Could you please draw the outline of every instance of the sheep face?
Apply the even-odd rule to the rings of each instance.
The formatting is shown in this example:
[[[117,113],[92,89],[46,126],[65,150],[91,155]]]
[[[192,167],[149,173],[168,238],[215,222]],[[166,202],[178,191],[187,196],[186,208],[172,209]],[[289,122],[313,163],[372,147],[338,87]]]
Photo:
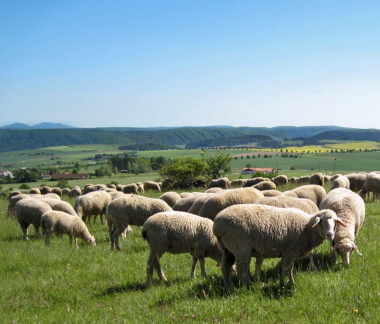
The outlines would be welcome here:
[[[315,218],[314,223],[312,227],[319,226],[318,230],[319,230],[320,235],[324,237],[331,242],[334,238],[335,234],[335,229],[336,223],[337,223],[345,227],[345,226],[341,219],[335,215],[337,214],[331,210],[324,210],[320,212],[315,216]]]
[[[87,243],[91,246],[96,246],[95,237],[93,236],[92,235]]]
[[[341,256],[342,260],[344,266],[349,266],[350,262],[350,257],[351,253],[355,250],[360,256],[361,254],[358,249],[354,242],[344,242],[346,243],[341,243],[335,244],[334,248],[333,249],[338,252],[339,255]]]

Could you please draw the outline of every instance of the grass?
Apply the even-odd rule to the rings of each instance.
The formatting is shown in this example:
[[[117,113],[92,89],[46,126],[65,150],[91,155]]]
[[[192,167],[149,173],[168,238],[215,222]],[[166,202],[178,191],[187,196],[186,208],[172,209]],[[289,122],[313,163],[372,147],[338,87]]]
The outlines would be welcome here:
[[[78,250],[69,246],[68,237],[52,238],[52,246],[47,249],[42,238],[34,236],[34,230],[30,229],[30,241],[24,243],[20,228],[16,221],[6,217],[7,201],[0,200],[0,231],[0,312],[3,322],[39,323],[52,322],[96,322],[100,323],[121,322],[127,323],[170,322],[215,322],[234,323],[238,322],[267,323],[308,323],[379,322],[380,284],[378,277],[380,269],[379,249],[380,239],[380,203],[366,202],[366,219],[356,242],[363,256],[352,255],[350,268],[343,268],[340,258],[337,265],[330,265],[328,255],[329,248],[327,241],[316,250],[316,261],[319,271],[312,271],[307,268],[307,261],[300,260],[296,266],[295,276],[296,286],[292,289],[287,288],[280,298],[277,293],[279,278],[279,259],[269,259],[264,262],[262,279],[264,284],[255,284],[251,291],[239,286],[237,278],[233,278],[236,289],[232,296],[226,296],[220,270],[210,258],[206,262],[208,279],[200,278],[200,269],[197,270],[198,279],[190,279],[191,256],[186,254],[178,255],[164,254],[161,264],[169,283],[159,283],[155,274],[154,288],[146,289],[146,264],[149,252],[147,243],[141,238],[141,229],[133,226],[133,233],[126,239],[121,241],[122,252],[110,251],[109,245],[108,230],[97,221],[90,230],[97,240],[97,247],[86,247],[81,242]],[[159,193],[151,193],[150,197],[157,197]]]

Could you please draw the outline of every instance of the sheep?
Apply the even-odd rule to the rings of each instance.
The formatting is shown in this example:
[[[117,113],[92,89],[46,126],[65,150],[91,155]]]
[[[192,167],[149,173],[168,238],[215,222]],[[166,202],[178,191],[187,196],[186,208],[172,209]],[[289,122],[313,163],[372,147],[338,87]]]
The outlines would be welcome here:
[[[22,231],[24,240],[28,240],[28,229],[31,223],[34,226],[36,234],[40,235],[39,229],[41,225],[41,218],[42,214],[53,209],[46,203],[42,201],[30,198],[25,198],[17,202],[15,206],[15,211],[16,219],[19,223]]]
[[[107,189],[102,188],[101,190],[100,188],[100,191],[104,191],[109,193],[113,192],[117,192],[117,190],[112,188],[105,188]]]
[[[188,192],[182,192],[184,193],[180,193],[181,198],[186,198],[194,195],[192,194],[194,193]]]
[[[172,208],[176,202],[182,199],[180,195],[178,193],[174,192],[167,192],[165,193],[158,198],[164,201]]]
[[[289,271],[290,284],[294,284],[293,273],[293,264],[296,259],[305,255],[320,245],[325,239],[334,240],[334,228],[337,222],[344,225],[332,210],[322,210],[312,216],[300,210],[293,208],[281,208],[252,204],[250,205],[237,205],[226,208],[217,215],[214,221],[213,232],[222,251],[222,271],[227,291],[232,291],[231,276],[231,268],[235,260],[238,277],[249,289],[251,285],[250,272],[251,257],[256,257],[256,266],[254,280],[260,281],[262,264],[265,258],[282,258],[282,269],[280,279],[280,287],[284,287],[285,272]]]
[[[290,179],[289,177],[288,183],[291,184],[297,184],[298,180],[298,178],[296,177],[291,177]]]
[[[128,227],[130,225],[142,226],[148,218],[157,213],[167,211],[172,211],[172,210],[167,203],[160,199],[153,199],[135,195],[131,197],[121,197],[114,200],[108,205],[106,213],[107,225],[108,224],[112,250],[116,245],[116,250],[120,250],[119,241],[119,237]]]
[[[107,186],[104,184],[97,184],[95,185],[96,189],[96,190],[107,189]]]
[[[68,234],[70,241],[70,245],[72,245],[72,240],[74,236],[75,245],[78,250],[78,246],[77,239],[79,237],[87,244],[94,246],[96,245],[95,238],[89,232],[85,224],[79,217],[68,214],[64,212],[60,211],[52,210],[54,211],[47,211],[42,215],[41,220],[42,231],[45,237],[45,244],[50,246],[50,239],[51,235],[55,234],[58,236],[65,234]]]
[[[355,192],[360,191],[363,187],[365,183],[366,179],[366,174],[362,173],[354,173],[346,175],[350,183],[350,190]]]
[[[144,187],[143,183],[139,182],[135,184],[138,186],[138,192],[142,193],[146,192],[144,191]]]
[[[324,177],[324,181],[325,185],[326,183],[330,183],[331,181],[331,176],[327,175],[325,175]]]
[[[276,184],[274,182],[270,181],[263,181],[251,187],[261,191],[266,190],[276,190]]]
[[[125,196],[127,195],[122,192],[118,191],[115,192],[111,192],[109,193],[112,199],[113,200],[120,197]],[[130,196],[129,193],[128,196]]]
[[[218,213],[224,209],[232,205],[241,204],[252,204],[258,199],[264,197],[262,193],[258,190],[254,188],[243,188],[237,189],[229,190],[219,194],[214,195],[207,200],[203,205],[201,209],[198,214],[199,216],[213,220]]]
[[[165,179],[162,183],[162,184],[161,188],[166,190],[167,189],[171,189],[173,186],[175,182],[176,181],[174,181],[170,179]]]
[[[334,239],[331,243],[331,257],[334,264],[336,261],[335,251],[342,257],[343,265],[348,266],[350,262],[350,254],[355,250],[360,255],[361,255],[354,241],[365,219],[365,205],[363,200],[355,193],[345,188],[337,188],[336,190],[330,191],[322,201],[320,205],[320,209],[330,209],[334,211],[341,220],[345,223],[346,227],[337,226]]]
[[[65,188],[63,189],[62,190],[62,196],[66,196],[69,197],[70,189],[69,188]]]
[[[333,190],[337,188],[343,188],[350,189],[350,183],[349,179],[345,176],[340,176],[334,180],[332,185],[331,190]]]
[[[195,215],[198,215],[205,202],[212,196],[216,194],[209,194],[207,195],[202,195],[195,200],[187,212]]]
[[[223,192],[223,189],[218,187],[215,187],[208,189],[204,192],[207,193],[216,193]]]
[[[51,193],[55,193],[56,194],[60,197],[62,197],[62,189],[58,187],[54,187],[52,188],[51,189]]]
[[[8,199],[9,201],[12,197],[16,196],[21,195],[21,192],[19,191],[13,191],[9,194]]]
[[[167,212],[160,212],[150,217],[144,224],[142,230],[142,237],[147,240],[150,248],[150,255],[148,259],[147,272],[147,286],[150,287],[153,277],[153,267],[155,268],[160,280],[168,281],[167,280],[160,266],[160,259],[166,251],[173,254],[188,253],[192,254],[193,260],[190,276],[195,279],[195,271],[198,260],[200,261],[202,277],[206,277],[205,262],[205,258],[209,257],[217,262],[221,261],[222,254],[218,247],[217,241],[212,232],[213,224],[211,220],[187,213],[171,211]]]
[[[71,205],[67,202],[55,199],[49,198],[44,198],[39,200],[46,203],[55,211],[59,211],[64,212],[73,216],[79,217]]]
[[[82,195],[85,195],[91,192],[93,192],[98,191],[97,187],[94,185],[87,185],[89,186],[85,186],[84,191],[83,189]]]
[[[299,178],[297,182],[301,184],[309,184],[310,182],[310,176],[303,176],[299,177]]]
[[[312,201],[318,206],[322,200],[326,195],[326,192],[324,188],[318,185],[305,185],[283,193],[285,196],[289,196],[308,199]]]
[[[109,183],[108,188],[115,189],[116,191],[116,185],[114,184],[110,184]]]
[[[76,198],[80,196],[81,194],[81,190],[79,188],[75,187],[74,188],[70,190],[69,195],[68,193],[69,198]]]
[[[380,194],[380,174],[376,172],[372,172],[368,174],[367,173],[365,183],[363,187],[359,193],[360,197],[365,198],[366,194],[368,194],[368,200],[370,197],[370,192],[373,192],[373,199],[374,201],[379,198]]]
[[[324,186],[324,177],[322,173],[317,173],[313,174],[310,178],[309,183],[312,184],[317,185]]]
[[[285,175],[280,175],[276,177],[273,180],[273,181],[276,185],[277,186],[286,186],[288,183],[288,177]]]
[[[39,188],[32,188],[29,190],[29,194],[36,194],[41,195],[41,192]]]
[[[116,190],[119,191],[123,191],[124,185],[120,184],[119,183],[116,187]]]
[[[160,193],[161,189],[158,183],[153,181],[146,181],[143,186],[144,187],[144,191],[148,191],[152,190],[159,191]]]
[[[197,195],[192,195],[188,197],[184,198],[183,198],[175,203],[172,208],[173,208],[174,211],[180,211],[187,212],[191,207],[194,202],[195,201],[203,195],[210,196],[214,194],[199,194]]]
[[[112,199],[109,193],[102,191],[97,191],[95,192],[91,192],[85,195],[80,196],[76,199],[75,203],[74,208],[78,216],[82,218],[85,223],[87,217],[91,228],[91,216],[94,215],[94,223],[97,215],[100,215],[102,225],[103,223],[103,216],[106,212],[106,208]]]
[[[138,195],[138,186],[134,183],[130,183],[132,184],[125,185],[122,191],[124,192],[122,193],[129,194],[133,194]]]
[[[280,191],[276,190],[262,190],[261,192],[264,196],[265,197],[274,197],[283,195],[284,194]]]
[[[61,199],[57,194],[53,193],[47,193],[49,194],[41,195],[37,195],[39,194],[34,195],[34,194],[29,196],[33,197],[35,199],[44,199],[48,198],[55,199],[61,201]]]
[[[242,188],[244,185],[246,181],[245,179],[235,179],[230,182],[230,188]]]
[[[95,186],[91,183],[89,183],[85,185],[84,188],[85,189],[90,186]]]
[[[223,178],[214,179],[210,181],[207,187],[207,189],[213,188],[218,187],[216,188],[228,189],[230,187],[230,183],[228,178],[227,177],[223,177]]]
[[[256,204],[271,206],[281,208],[296,208],[305,212],[311,215],[315,214],[319,211],[318,207],[315,203],[308,199],[302,198],[297,198],[286,196],[278,196],[276,197],[264,197],[259,199],[255,201],[255,205]]]
[[[260,182],[265,181],[265,178],[261,177],[254,177],[256,178],[247,179],[244,184],[243,187],[243,188],[246,187],[252,187],[254,185],[258,184]]]
[[[48,186],[42,186],[40,189],[40,191],[42,195],[47,195],[45,194],[51,193],[51,188]]]
[[[343,175],[341,174],[336,174],[332,176],[331,175],[331,180],[332,182],[339,177]]]
[[[19,194],[21,195],[17,195],[10,198],[9,201],[8,205],[7,216],[9,217],[13,215],[14,215],[15,211],[15,207],[16,203],[22,199],[29,198],[30,198],[30,195],[26,194]]]

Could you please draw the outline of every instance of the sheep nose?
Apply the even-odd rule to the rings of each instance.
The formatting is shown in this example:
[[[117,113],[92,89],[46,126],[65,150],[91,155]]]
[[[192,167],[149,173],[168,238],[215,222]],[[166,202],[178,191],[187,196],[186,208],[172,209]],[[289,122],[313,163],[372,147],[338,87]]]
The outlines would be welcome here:
[[[332,241],[334,237],[334,233],[327,233],[326,236],[329,241]]]

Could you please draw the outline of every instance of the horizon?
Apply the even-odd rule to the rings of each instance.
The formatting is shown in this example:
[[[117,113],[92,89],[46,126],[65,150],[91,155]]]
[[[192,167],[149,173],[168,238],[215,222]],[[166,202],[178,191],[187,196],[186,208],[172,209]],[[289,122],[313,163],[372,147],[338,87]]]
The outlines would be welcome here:
[[[375,1],[360,2],[349,0],[306,2],[295,1],[262,3],[220,1],[216,2],[194,1],[190,3],[163,1],[159,3],[152,1],[113,3],[109,4],[99,0],[86,0],[75,3],[49,2],[43,3],[13,1],[1,4],[0,34],[3,46],[0,52],[0,103],[3,126],[17,122],[34,125],[42,119],[83,128],[120,127],[146,128],[151,127],[202,127],[227,124],[235,128],[244,123],[250,127],[270,127],[332,124],[350,128],[377,129],[380,116],[380,79],[380,47],[377,41],[380,30],[378,15],[380,3]]]

